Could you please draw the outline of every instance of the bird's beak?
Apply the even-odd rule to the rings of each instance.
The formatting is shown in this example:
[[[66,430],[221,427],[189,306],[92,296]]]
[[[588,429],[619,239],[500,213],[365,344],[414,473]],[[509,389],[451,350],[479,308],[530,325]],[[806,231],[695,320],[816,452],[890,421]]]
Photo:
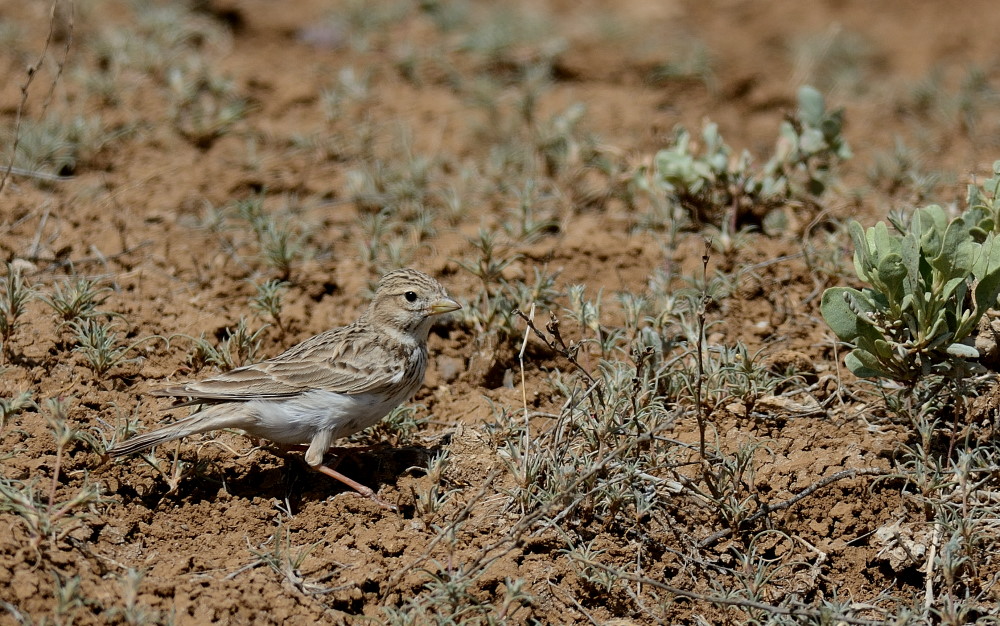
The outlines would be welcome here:
[[[430,307],[430,313],[433,315],[437,315],[451,312],[462,308],[458,302],[448,297],[443,297],[433,303]]]

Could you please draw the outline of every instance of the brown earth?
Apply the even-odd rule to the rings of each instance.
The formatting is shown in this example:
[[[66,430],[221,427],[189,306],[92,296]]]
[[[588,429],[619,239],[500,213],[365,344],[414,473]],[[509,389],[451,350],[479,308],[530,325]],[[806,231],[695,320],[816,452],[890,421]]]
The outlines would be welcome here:
[[[518,127],[521,70],[542,58],[551,70],[533,114],[542,121],[583,103],[582,129],[620,163],[639,165],[668,144],[677,123],[696,130],[705,118],[718,122],[727,143],[765,159],[800,84],[811,81],[846,111],[846,135],[856,156],[844,166],[841,188],[826,197],[823,220],[881,220],[889,209],[923,200],[909,186],[874,183],[870,174],[898,137],[915,150],[924,171],[942,174],[924,195],[945,203],[963,197],[966,183],[1000,157],[1000,117],[995,108],[1000,14],[991,3],[766,0],[552,2],[503,13],[484,3],[461,4],[475,24],[512,18],[515,29],[539,29],[535,38],[490,58],[477,52],[468,32],[437,29],[428,16],[440,5],[390,3],[365,11],[355,2],[224,0],[189,3],[186,47],[250,106],[234,124],[218,134],[199,128],[197,114],[173,108],[169,58],[121,66],[99,44],[115,32],[147,32],[131,21],[135,6],[104,0],[63,13],[23,109],[27,121],[54,113],[98,117],[104,133],[59,172],[73,177],[57,183],[13,175],[0,194],[0,253],[44,293],[69,272],[103,278],[112,291],[101,309],[113,312],[124,344],[154,336],[97,376],[44,303],[36,300],[11,341],[13,354],[2,370],[0,397],[28,390],[39,406],[12,416],[0,432],[0,470],[5,478],[32,485],[40,502],[62,502],[86,484],[100,485],[103,497],[38,538],[20,516],[0,506],[0,622],[74,622],[279,623],[351,622],[363,614],[378,621],[424,591],[430,572],[448,576],[485,554],[498,555],[467,590],[473,599],[497,605],[497,620],[555,623],[743,622],[747,614],[684,597],[646,613],[621,590],[610,594],[580,576],[561,531],[549,528],[501,551],[495,548],[524,514],[507,496],[517,483],[498,453],[497,412],[517,413],[524,394],[537,412],[558,413],[564,401],[550,383],[551,370],[572,371],[567,362],[533,341],[521,388],[515,337],[490,352],[467,317],[444,322],[431,336],[432,365],[414,415],[428,421],[411,433],[385,428],[354,439],[375,448],[344,460],[339,469],[369,485],[401,511],[391,512],[234,433],[181,442],[181,478],[169,483],[173,449],[160,451],[161,470],[136,457],[106,464],[96,448],[76,439],[59,453],[43,400],[65,398],[72,428],[108,438],[132,420],[144,430],[167,418],[167,403],[145,394],[160,384],[213,373],[213,366],[190,362],[191,336],[218,342],[243,315],[260,327],[248,304],[258,282],[282,274],[262,260],[251,231],[232,215],[213,228],[212,209],[261,193],[267,210],[289,216],[311,254],[291,268],[281,326],[263,331],[258,359],[357,317],[378,274],[395,263],[383,247],[365,259],[366,226],[381,197],[355,193],[359,168],[380,164],[387,179],[421,158],[434,161],[424,188],[435,208],[450,189],[469,207],[452,220],[439,208],[432,234],[391,233],[406,245],[402,261],[435,275],[463,302],[475,304],[482,285],[457,260],[476,258],[468,238],[503,225],[525,182],[487,180],[502,129]],[[754,234],[731,255],[712,253],[712,270],[745,270],[733,295],[709,307],[709,344],[763,348],[762,362],[804,371],[822,408],[804,413],[774,397],[750,418],[730,400],[711,413],[724,451],[751,439],[763,443],[751,484],[756,502],[780,502],[840,470],[889,467],[908,431],[882,417],[877,401],[840,373],[831,334],[819,314],[819,294],[848,273],[846,242],[824,252],[842,275],[814,271],[800,255],[803,237]],[[540,215],[559,223],[536,240],[511,245],[520,258],[503,271],[510,280],[558,270],[557,289],[584,283],[590,298],[605,290],[605,326],[623,323],[610,293],[647,290],[653,268],[676,267],[678,276],[699,274],[703,238],[691,229],[672,247],[620,198],[626,172],[576,172],[535,191]],[[916,567],[893,569],[873,535],[879,528],[921,520],[921,510],[896,483],[861,474],[835,482],[768,518],[783,534],[763,535],[749,548],[798,563],[771,601],[796,592],[807,603],[832,595],[875,605],[885,591],[922,598],[925,583]],[[698,507],[679,505],[650,517],[629,510],[575,529],[610,567],[628,568],[639,552],[650,578],[698,593],[713,593],[711,566],[696,581],[683,572],[690,546],[723,529],[718,520]],[[4,1],[6,51],[0,58],[3,127],[13,130],[22,86],[50,31],[49,3]],[[951,109],[922,110],[918,86],[958,95],[973,66],[982,69],[981,99]],[[436,485],[425,466],[441,450],[450,453],[444,486],[457,494],[440,513],[424,514],[416,498]],[[333,89],[347,67],[368,81],[368,93],[325,115],[323,90]],[[697,553],[720,571],[739,567],[728,536]],[[812,209],[800,207],[791,222],[808,240],[832,236]],[[691,444],[699,439],[694,413],[682,411],[663,436]],[[534,601],[508,615],[500,607],[511,580],[521,578]],[[78,606],[61,606],[55,590],[78,579]],[[276,571],[265,556],[303,554],[294,570]],[[701,49],[711,72],[660,70],[667,61],[696,68]],[[70,33],[69,57],[44,112],[45,100]],[[458,540],[443,542],[438,530],[458,518]],[[844,40],[853,60],[840,67],[832,51]],[[106,79],[113,87],[101,98],[84,85]],[[462,183],[461,171],[471,163],[478,178]],[[996,563],[983,563],[980,579],[996,575]],[[584,351],[583,365],[594,367],[598,355]],[[205,93],[189,107],[214,106]],[[563,321],[573,338],[585,332]],[[130,588],[128,571],[143,573]]]

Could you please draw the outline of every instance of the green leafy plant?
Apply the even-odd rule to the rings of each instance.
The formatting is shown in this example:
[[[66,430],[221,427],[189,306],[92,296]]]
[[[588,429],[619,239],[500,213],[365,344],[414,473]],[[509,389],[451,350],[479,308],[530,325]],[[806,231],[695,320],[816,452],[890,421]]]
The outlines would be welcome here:
[[[993,163],[993,176],[985,181],[982,186],[968,185],[967,202],[969,210],[975,212],[979,220],[979,226],[983,233],[990,231],[1000,234],[1000,159]]]
[[[9,418],[27,409],[37,407],[32,398],[32,393],[29,391],[22,391],[9,398],[0,398],[0,431],[4,428]]]
[[[288,282],[275,279],[270,279],[256,286],[257,294],[250,299],[250,306],[256,315],[270,318],[280,330],[284,331],[284,326],[282,318],[283,299],[288,287]]]
[[[847,367],[859,377],[888,378],[909,385],[929,374],[956,376],[968,371],[974,365],[965,359],[978,357],[977,351],[966,341],[987,309],[994,306],[1000,293],[1000,245],[991,231],[993,226],[981,210],[976,208],[950,221],[941,207],[933,205],[916,211],[908,225],[894,223],[897,232],[891,232],[884,222],[865,230],[855,221],[849,225],[855,248],[854,262],[857,276],[872,286],[859,290],[846,287],[829,288],[823,295],[822,314],[840,340],[853,344],[854,350],[844,359]]]
[[[10,341],[16,330],[19,323],[19,318],[24,315],[28,304],[35,296],[35,290],[24,278],[20,270],[7,262],[7,275],[0,278],[0,346],[2,346],[2,357],[9,358],[12,354],[10,347]]]
[[[690,209],[697,215],[710,215],[725,206],[734,218],[755,206],[775,206],[790,199],[809,200],[823,193],[835,179],[836,166],[853,155],[843,136],[843,109],[827,110],[824,98],[816,89],[805,85],[799,90],[797,113],[782,123],[773,156],[762,168],[754,167],[750,153],[745,150],[736,158],[720,134],[716,123],[708,122],[703,126],[700,151],[694,144],[690,133],[682,126],[677,129],[673,145],[655,154],[652,171],[640,167],[635,178],[637,186],[643,191],[666,194],[667,198]]]
[[[236,216],[250,226],[255,236],[258,250],[261,258],[267,266],[277,271],[279,280],[286,282],[290,280],[295,264],[310,255],[306,243],[307,234],[300,222],[292,217],[297,211],[295,200],[288,200],[286,206],[276,211],[269,211],[265,206],[265,194],[259,193],[238,201],[234,205]]]
[[[41,296],[42,300],[53,309],[62,322],[68,322],[75,319],[83,319],[90,318],[103,314],[97,308],[105,302],[112,291],[110,287],[101,285],[101,278],[92,279],[85,277],[76,276],[68,277],[55,285],[50,296]]]
[[[245,317],[241,317],[235,327],[227,327],[224,332],[224,337],[217,344],[213,344],[204,334],[198,337],[187,336],[193,343],[192,348],[186,359],[188,364],[195,369],[199,369],[207,365],[214,365],[224,372],[256,360],[263,340],[263,333],[268,328],[266,324],[252,331]]]
[[[178,132],[197,147],[207,149],[218,139],[232,131],[234,126],[246,116],[251,108],[249,101],[240,95],[231,81],[211,73],[208,65],[199,61],[192,62],[171,68],[167,75],[173,123]]]
[[[103,375],[120,363],[124,363],[137,361],[140,357],[126,358],[127,354],[143,344],[152,340],[163,339],[158,336],[145,337],[128,344],[122,343],[123,338],[119,333],[113,322],[104,323],[95,319],[84,318],[72,321],[68,323],[75,337],[76,345],[73,350],[83,354],[89,367],[99,376]]]
[[[99,116],[76,116],[51,113],[44,118],[34,122],[25,120],[21,127],[14,164],[23,170],[42,174],[45,180],[53,176],[69,176],[77,171],[81,162],[88,162],[105,147],[131,132],[129,128],[109,129]],[[6,133],[3,138],[6,145],[13,145],[13,137]],[[10,159],[10,155],[4,154],[5,163]]]
[[[38,476],[23,480],[9,478],[0,472],[0,514],[10,513],[19,518],[29,538],[28,546],[34,551],[37,559],[41,560],[43,547],[53,549],[74,530],[82,526],[96,514],[96,506],[106,502],[100,483],[84,481],[82,485],[68,489],[61,489],[61,469],[70,444],[79,439],[94,450],[96,443],[88,433],[73,428],[68,419],[70,404],[66,398],[51,398],[43,402],[44,416],[52,432],[56,446],[55,459],[47,493],[43,494]],[[42,545],[48,539],[47,547]]]

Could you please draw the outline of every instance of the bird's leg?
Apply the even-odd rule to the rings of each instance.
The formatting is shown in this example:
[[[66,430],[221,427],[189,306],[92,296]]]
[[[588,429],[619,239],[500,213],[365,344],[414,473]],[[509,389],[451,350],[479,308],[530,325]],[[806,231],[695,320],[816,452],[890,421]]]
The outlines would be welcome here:
[[[318,471],[350,487],[360,494],[370,499],[383,508],[394,511],[398,510],[396,507],[381,500],[372,489],[348,477],[325,465],[322,464],[314,468]]]
[[[305,461],[310,467],[335,479],[352,488],[358,493],[367,497],[382,507],[391,510],[396,510],[394,507],[380,500],[375,494],[373,490],[355,481],[323,464],[323,457],[330,447],[333,439],[333,432],[329,430],[323,430],[315,434],[304,456]]]
[[[382,445],[376,444],[377,445],[354,446],[350,447],[344,446],[337,446],[331,447],[327,450],[327,454],[333,454],[339,457],[346,455],[350,455],[354,457],[359,454],[366,453],[382,447]],[[310,444],[286,444],[281,446],[282,450],[304,452],[308,450]]]

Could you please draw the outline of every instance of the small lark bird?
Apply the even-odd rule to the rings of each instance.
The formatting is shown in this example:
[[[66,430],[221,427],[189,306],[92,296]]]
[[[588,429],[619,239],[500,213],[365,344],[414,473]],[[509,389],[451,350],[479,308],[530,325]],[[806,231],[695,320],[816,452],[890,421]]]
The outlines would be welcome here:
[[[403,269],[386,274],[379,283],[370,306],[355,323],[321,333],[264,362],[241,367],[214,377],[156,391],[154,395],[191,399],[178,406],[208,404],[207,408],[177,422],[109,448],[108,455],[119,457],[194,434],[228,428],[239,428],[250,435],[286,445],[308,445],[304,456],[308,465],[382,504],[371,489],[323,465],[323,456],[336,440],[372,426],[415,392],[422,383],[428,362],[427,339],[435,316],[462,308],[435,279],[415,270]]]

